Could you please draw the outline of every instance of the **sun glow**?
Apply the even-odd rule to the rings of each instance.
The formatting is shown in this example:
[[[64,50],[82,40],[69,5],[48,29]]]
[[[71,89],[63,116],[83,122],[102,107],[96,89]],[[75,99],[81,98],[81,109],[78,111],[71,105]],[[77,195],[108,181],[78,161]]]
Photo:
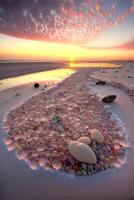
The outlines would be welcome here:
[[[0,37],[1,46],[0,51],[0,59],[17,59],[48,60],[65,60],[70,61],[73,65],[73,61],[80,60],[117,60],[134,59],[134,50],[111,49],[89,48],[84,48],[80,46],[70,44],[58,43],[46,42],[30,40],[22,39],[11,37],[4,35],[1,34]]]

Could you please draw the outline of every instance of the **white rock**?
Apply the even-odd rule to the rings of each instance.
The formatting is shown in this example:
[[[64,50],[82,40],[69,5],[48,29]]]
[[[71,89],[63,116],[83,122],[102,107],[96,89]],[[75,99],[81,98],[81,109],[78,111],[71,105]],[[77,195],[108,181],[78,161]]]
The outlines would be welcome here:
[[[97,162],[96,156],[95,155],[91,148],[87,145],[83,143],[76,141],[71,141],[68,146],[70,154],[77,160],[83,162],[94,164]]]
[[[89,132],[91,132],[91,139],[94,140],[99,143],[103,143],[104,141],[104,137],[100,131],[96,129],[93,129]]]
[[[76,141],[78,141],[85,144],[89,145],[91,143],[91,139],[88,137],[81,137]]]

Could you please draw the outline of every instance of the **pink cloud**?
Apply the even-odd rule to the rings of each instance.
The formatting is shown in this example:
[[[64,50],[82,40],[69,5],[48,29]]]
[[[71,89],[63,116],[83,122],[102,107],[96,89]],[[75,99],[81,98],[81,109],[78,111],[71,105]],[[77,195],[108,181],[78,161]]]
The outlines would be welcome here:
[[[131,50],[134,50],[134,40],[130,40],[132,41],[129,41],[123,44],[115,46],[107,47],[97,47],[83,46],[81,45],[82,48],[93,50],[92,49],[109,50],[114,49]]]

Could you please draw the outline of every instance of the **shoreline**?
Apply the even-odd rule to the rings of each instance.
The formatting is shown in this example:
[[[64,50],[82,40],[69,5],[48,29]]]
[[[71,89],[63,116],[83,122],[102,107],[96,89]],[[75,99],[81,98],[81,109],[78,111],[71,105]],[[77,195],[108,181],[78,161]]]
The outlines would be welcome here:
[[[39,62],[37,63],[0,63],[0,81],[7,78],[18,77],[16,76],[27,75],[33,73],[39,72],[48,71],[54,70],[62,68],[67,68],[67,64],[66,63],[62,63],[54,62],[56,63],[50,62],[45,62],[43,63]]]
[[[81,175],[86,176],[94,174],[114,167],[116,164],[121,165],[119,157],[124,160],[125,152],[125,148],[120,141],[124,141],[124,136],[119,135],[122,129],[115,120],[112,119],[110,114],[105,111],[103,104],[89,87],[92,81],[90,75],[93,69],[85,69],[78,71],[68,78],[57,84],[57,86],[47,91],[34,96],[15,109],[11,110],[8,114],[4,125],[8,135],[5,142],[9,151],[16,150],[18,159],[23,159],[29,164],[30,168],[34,170],[39,167],[50,168],[57,170],[61,170],[70,174],[81,176]],[[77,141],[84,136],[89,140],[91,140],[91,144],[85,146],[85,148],[89,148],[92,153],[95,160],[89,162],[88,160],[89,165],[84,165],[84,160],[74,159],[74,158],[68,149],[68,145],[70,145],[71,141]],[[91,139],[92,130],[95,130],[99,132],[101,138],[100,144]],[[57,119],[60,120],[60,124],[57,123]],[[26,126],[28,130],[24,131]],[[99,139],[95,138],[97,142]],[[79,158],[79,155],[75,156]],[[109,131],[112,130],[112,133]]]

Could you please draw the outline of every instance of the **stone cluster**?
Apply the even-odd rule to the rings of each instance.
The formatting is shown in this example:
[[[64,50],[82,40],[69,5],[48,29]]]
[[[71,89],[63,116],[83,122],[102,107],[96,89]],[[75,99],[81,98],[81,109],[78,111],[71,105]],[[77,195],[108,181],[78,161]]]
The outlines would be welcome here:
[[[106,112],[102,103],[96,95],[89,88],[89,84],[91,80],[89,75],[90,75],[88,70],[84,69],[79,71],[63,81],[56,86],[31,98],[15,109],[10,111],[7,115],[5,123],[5,128],[7,135],[5,139],[5,143],[9,151],[15,150],[17,158],[25,160],[29,164],[30,168],[34,170],[40,167],[51,168],[74,175],[84,176],[94,174],[100,171],[103,171],[109,168],[112,168],[118,164],[122,164],[125,154],[125,148],[127,145],[124,140],[124,136],[122,133],[122,127],[119,126],[116,120],[112,119],[110,112]]]

